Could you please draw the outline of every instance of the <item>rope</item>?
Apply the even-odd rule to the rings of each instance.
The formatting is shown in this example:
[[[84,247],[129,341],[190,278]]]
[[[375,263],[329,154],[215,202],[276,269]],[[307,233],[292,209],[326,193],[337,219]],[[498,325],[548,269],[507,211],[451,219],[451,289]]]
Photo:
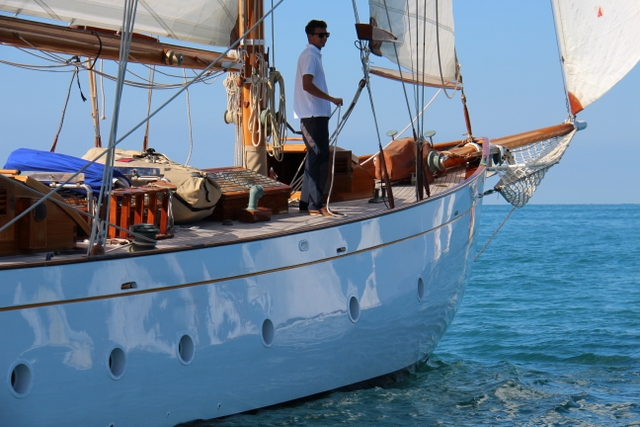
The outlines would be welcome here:
[[[224,119],[226,124],[236,123],[239,117],[240,105],[240,88],[237,83],[237,81],[240,77],[240,73],[236,72],[229,72],[223,82],[227,96],[227,105]],[[234,152],[234,164],[240,167],[243,163],[243,155],[242,132],[240,132],[238,126],[234,126],[236,134]]]
[[[486,248],[498,232],[510,217],[515,210],[517,208],[514,206],[502,222],[494,232],[487,242],[486,243],[478,253],[474,259],[475,262],[481,254]]]
[[[330,200],[332,193],[334,181],[335,169],[335,163],[337,148],[337,144],[339,131],[338,127],[341,121],[341,106],[337,107],[338,116],[337,118],[338,122],[337,127],[335,132],[334,130],[334,137],[331,138],[334,140],[330,140],[329,147],[333,147],[333,155],[331,163],[330,184],[329,191],[327,197],[327,201],[326,208],[328,212],[335,216],[339,215],[343,216],[343,214],[336,212],[332,212],[330,208]]]
[[[266,76],[266,62],[261,54],[256,53],[256,58],[257,66],[252,68],[250,92],[250,113],[248,123],[249,132],[252,134],[252,143],[254,147],[258,147],[262,139],[263,131],[261,118],[262,110],[261,101],[267,98],[267,86],[262,76]]]
[[[148,147],[148,140],[150,124],[150,121],[147,121],[145,128],[143,147],[142,151],[146,151]],[[150,87],[148,90],[148,95],[147,116],[151,110],[152,95],[153,91]],[[150,82],[154,80],[155,67],[149,67],[149,74],[148,81]]]
[[[106,119],[105,113],[106,109],[106,99],[105,95],[104,78],[103,67],[104,61],[100,59],[100,71],[99,75],[100,75],[101,97],[101,108],[102,114],[100,117],[101,121]]]
[[[57,144],[58,139],[61,132],[66,114],[66,110],[67,108],[74,79],[77,72],[77,68],[76,71],[72,74],[67,94],[62,111],[61,117],[58,129],[51,147],[50,152],[55,152]]]
[[[188,165],[189,162],[192,155],[193,149],[193,131],[191,115],[190,98],[190,92],[187,87],[185,91],[186,95],[187,113],[187,117],[189,133],[189,150],[187,158],[184,164]],[[183,69],[183,72],[185,84],[188,82],[185,69]]]
[[[287,135],[286,100],[284,79],[281,74],[273,68],[271,68],[267,85],[267,105],[262,114],[261,120],[264,120],[263,125],[267,127],[266,132],[272,141],[267,144],[267,153],[273,157],[278,161],[282,161],[284,155],[282,148],[286,141]],[[279,86],[279,93],[277,107],[276,104],[276,86]]]

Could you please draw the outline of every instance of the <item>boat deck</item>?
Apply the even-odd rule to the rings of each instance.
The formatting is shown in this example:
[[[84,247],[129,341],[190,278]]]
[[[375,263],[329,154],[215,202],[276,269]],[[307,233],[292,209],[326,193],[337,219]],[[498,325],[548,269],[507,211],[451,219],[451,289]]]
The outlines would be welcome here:
[[[174,237],[157,240],[156,249],[167,250],[205,245],[210,246],[220,245],[241,240],[260,239],[333,226],[337,224],[350,222],[380,215],[389,209],[386,202],[373,203],[368,199],[333,202],[329,201],[329,209],[340,214],[334,217],[321,217],[311,216],[306,212],[300,212],[296,201],[290,201],[288,213],[272,215],[270,221],[247,223],[232,221],[227,224],[220,221],[199,221],[192,224],[173,226]],[[60,262],[65,263],[86,255],[86,240],[77,250],[56,252],[24,254],[0,257],[0,269],[28,265],[48,265]],[[447,192],[465,179],[465,167],[437,179],[430,187],[431,197]],[[408,184],[393,184],[393,195],[396,209],[404,208],[416,202],[415,186]],[[122,255],[129,252],[130,243],[124,239],[111,239],[105,249],[106,254],[115,255]]]

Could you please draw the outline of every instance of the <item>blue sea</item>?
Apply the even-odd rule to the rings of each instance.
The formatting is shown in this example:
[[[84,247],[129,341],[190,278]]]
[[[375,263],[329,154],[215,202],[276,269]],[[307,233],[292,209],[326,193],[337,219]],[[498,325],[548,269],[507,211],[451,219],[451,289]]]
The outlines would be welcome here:
[[[474,264],[473,271],[460,311],[428,363],[404,380],[389,387],[330,393],[314,399],[205,423],[200,426],[404,426],[640,426],[640,205],[531,205],[515,211]],[[484,206],[478,249],[483,246],[510,211],[510,206]]]

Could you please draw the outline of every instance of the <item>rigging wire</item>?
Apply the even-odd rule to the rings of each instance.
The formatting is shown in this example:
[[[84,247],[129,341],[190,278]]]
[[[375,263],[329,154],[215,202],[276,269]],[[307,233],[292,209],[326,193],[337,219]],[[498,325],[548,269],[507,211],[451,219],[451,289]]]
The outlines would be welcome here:
[[[393,209],[395,206],[392,191],[385,162],[382,145],[379,126],[372,92],[368,72],[365,71],[364,79],[368,94],[376,131],[378,141],[379,153],[379,157],[381,164],[381,168],[383,172],[383,178],[388,194],[389,209]],[[368,71],[368,67],[365,66],[365,62],[363,60],[363,68]],[[366,59],[368,62],[368,53]]]
[[[276,66],[276,53],[275,32],[275,14],[271,14],[271,38],[272,62],[274,69]],[[270,3],[271,4],[271,8],[273,8],[273,0],[271,0]]]
[[[37,50],[43,53],[45,56],[50,58],[50,60],[57,62],[67,62],[64,58],[51,52],[41,50],[25,39],[18,32],[17,36],[20,40],[29,45],[32,49]]]
[[[360,22],[358,10],[357,4],[356,0],[352,0],[352,4],[354,12],[355,22],[358,23]]]
[[[436,45],[438,62],[439,72],[441,80],[441,84],[444,89],[445,96],[449,99],[453,99],[455,97],[455,93],[460,86],[460,80],[461,78],[459,74],[460,67],[457,64],[457,55],[455,55],[456,67],[456,86],[453,91],[451,95],[447,92],[444,81],[444,75],[442,69],[442,64],[440,42],[440,30],[439,17],[438,0],[436,0],[435,4],[436,12],[435,10],[436,22]]]
[[[243,34],[222,53],[220,57],[211,63],[186,85],[181,88],[173,95],[144,119],[125,133],[113,143],[114,147],[127,138],[160,111],[173,101],[190,85],[200,78],[219,62],[221,58],[237,47],[241,40],[245,37],[266,19],[267,16],[275,11],[284,0],[278,0],[277,4],[257,22]],[[14,224],[38,206],[51,198],[58,193],[58,189],[67,184],[93,164],[107,154],[111,150],[105,150],[94,159],[88,162],[76,172],[72,174],[56,188],[44,195],[35,203],[29,207],[2,226],[0,228],[0,232]],[[92,239],[88,248],[93,248],[94,238],[94,233],[92,230]],[[104,188],[105,187],[101,187],[101,194]],[[96,212],[101,211],[96,208]]]
[[[508,214],[489,239],[477,254],[474,259],[475,262],[481,254],[486,248],[502,227],[510,217],[515,210],[517,208],[514,206]]]
[[[108,220],[100,221],[100,214],[103,202],[105,203],[105,212],[109,212],[110,198],[105,196],[111,193],[113,182],[113,174],[114,152],[117,144],[116,139],[118,124],[119,113],[129,52],[131,44],[138,0],[125,0],[122,33],[122,42],[120,48],[120,52],[118,76],[114,101],[114,111],[109,138],[109,142],[105,162],[105,172],[103,173],[102,182],[96,208],[96,212],[92,226],[92,231],[88,248],[90,254],[94,253],[97,254],[104,253],[104,249],[106,242],[108,225]]]
[[[426,68],[427,44],[427,26],[425,21],[422,26],[422,47],[421,64],[418,65],[417,69],[422,70],[420,77],[421,86],[417,91],[418,94],[416,106],[416,112],[420,110],[420,106],[423,105],[426,98],[426,88],[425,83],[426,79],[425,72]],[[423,137],[423,133],[425,129],[425,115],[420,115],[420,122],[418,126],[418,143],[422,145]],[[422,7],[422,14],[426,19],[427,13],[427,0],[423,0]],[[419,28],[418,21],[419,14],[416,13],[416,28]],[[419,11],[419,5],[416,5],[416,12]],[[437,11],[438,0],[435,0],[436,8]]]
[[[559,8],[556,9],[554,6],[553,0],[550,0],[551,7],[552,11],[552,15],[554,23],[554,30],[556,34],[556,40],[561,71],[563,78],[563,87],[565,95],[565,100],[567,111],[569,114],[569,119],[571,122],[575,121],[575,115],[571,113],[571,108],[569,96],[569,92],[567,86],[566,71],[564,65],[564,59],[562,54],[562,50],[561,46],[566,42],[560,39],[560,34],[557,29],[562,25],[563,20],[561,14],[561,9]],[[562,34],[564,37],[565,32],[562,30]]]
[[[411,109],[405,81],[403,75],[402,68],[400,64],[398,51],[396,43],[392,43],[394,50],[395,55],[399,73],[404,95],[408,113],[411,126],[413,133],[415,139],[417,135],[414,125],[414,118]],[[387,20],[389,27],[389,31],[393,33],[393,29],[391,26],[391,21],[389,13],[389,9],[387,5],[386,0],[383,0],[385,8]]]

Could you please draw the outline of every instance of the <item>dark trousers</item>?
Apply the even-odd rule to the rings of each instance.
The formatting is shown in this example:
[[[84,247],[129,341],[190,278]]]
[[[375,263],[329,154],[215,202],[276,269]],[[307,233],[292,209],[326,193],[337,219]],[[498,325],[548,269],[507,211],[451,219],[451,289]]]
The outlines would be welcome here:
[[[324,206],[324,191],[329,175],[329,162],[330,158],[329,147],[329,117],[301,118],[301,128],[303,139],[307,149],[307,156],[305,164],[304,174],[301,193],[301,204],[307,203],[309,209],[318,210]]]

